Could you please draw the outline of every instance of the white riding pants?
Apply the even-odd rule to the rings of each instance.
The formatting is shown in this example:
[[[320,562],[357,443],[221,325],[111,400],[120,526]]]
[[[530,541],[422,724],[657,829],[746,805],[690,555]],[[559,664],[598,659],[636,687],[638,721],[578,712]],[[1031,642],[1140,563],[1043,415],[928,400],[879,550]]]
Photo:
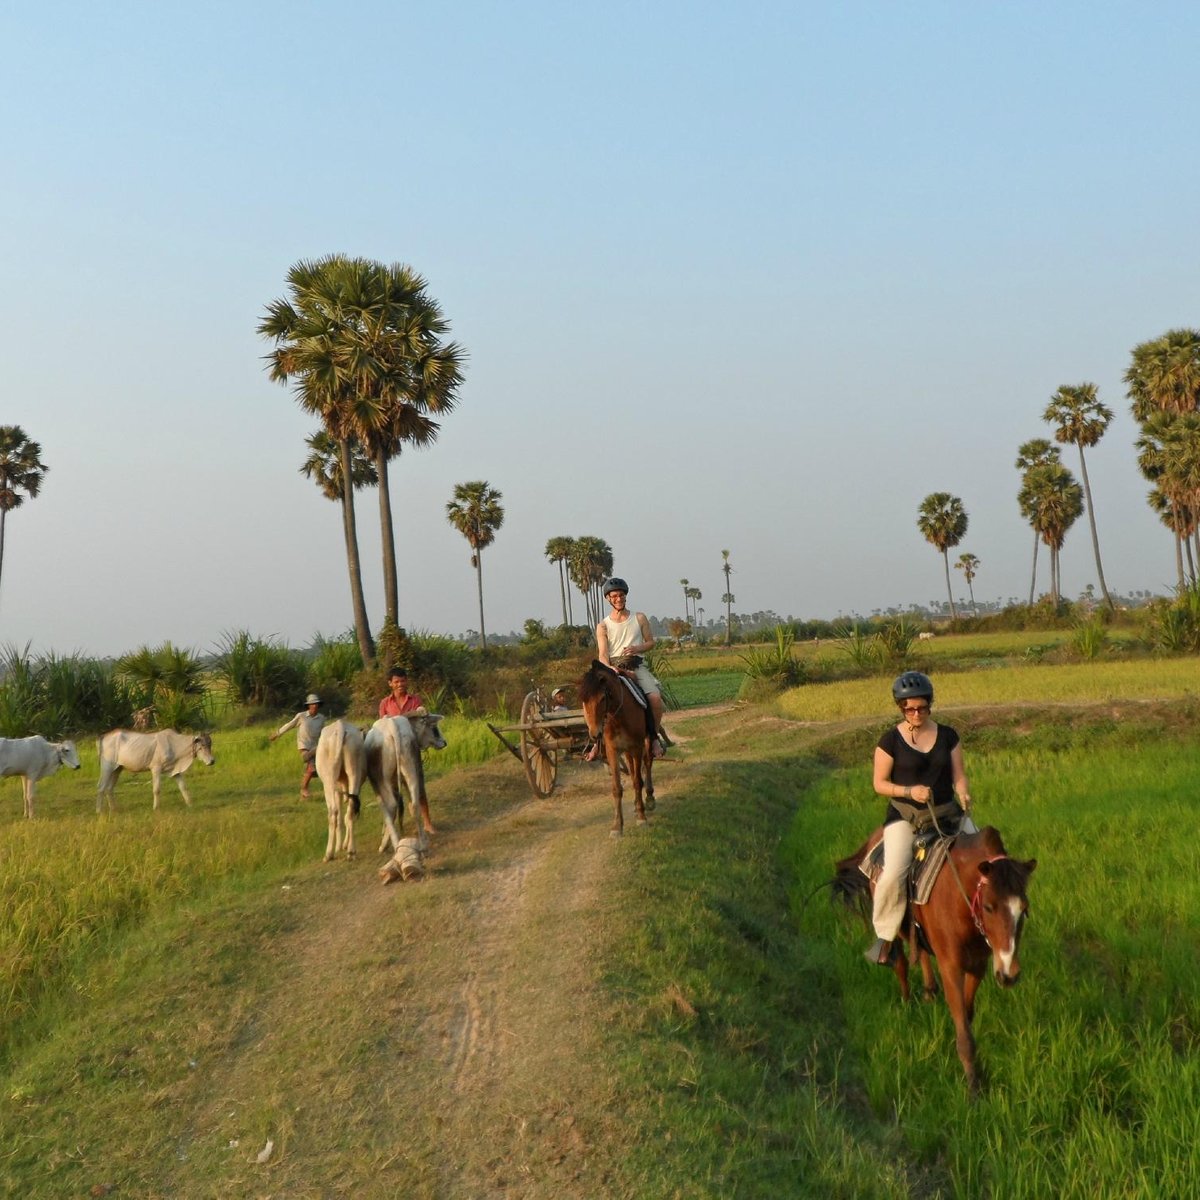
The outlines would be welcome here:
[[[876,881],[873,905],[873,927],[877,937],[889,942],[898,935],[907,905],[906,875],[913,858],[914,830],[906,820],[898,820],[886,825],[883,833],[884,859],[881,873]],[[977,828],[969,815],[964,815],[959,831],[963,833],[977,833]]]

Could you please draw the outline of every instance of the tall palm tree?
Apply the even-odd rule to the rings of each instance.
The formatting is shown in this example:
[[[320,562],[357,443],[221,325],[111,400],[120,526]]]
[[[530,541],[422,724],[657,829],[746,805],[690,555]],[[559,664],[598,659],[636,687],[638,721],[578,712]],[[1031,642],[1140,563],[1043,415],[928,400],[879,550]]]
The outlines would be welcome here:
[[[1104,578],[1094,512],[1094,506],[1083,448],[1095,446],[1106,431],[1113,418],[1113,411],[1098,400],[1096,384],[1085,382],[1080,385],[1061,385],[1049,402],[1043,414],[1043,419],[1055,426],[1055,439],[1061,444],[1075,444],[1079,450],[1081,473],[1100,590],[1110,610],[1116,610]]]
[[[1015,466],[1022,474],[1022,494],[1029,470],[1046,463],[1056,463],[1060,461],[1061,455],[1059,448],[1045,438],[1036,438],[1023,443],[1019,448]],[[1029,600],[1029,606],[1033,605],[1035,596],[1037,560],[1040,536],[1035,525],[1033,529],[1033,559]],[[1019,493],[1018,501],[1023,517],[1032,524],[1031,514],[1021,504]]]
[[[731,644],[731,606],[733,599],[730,583],[730,577],[732,570],[729,561],[730,550],[724,548],[721,552],[723,560],[722,570],[725,576],[726,589],[722,599],[727,608],[726,627],[726,636],[725,641],[727,646]]]
[[[1134,347],[1131,356],[1131,363],[1124,376],[1135,419],[1143,423],[1153,411],[1184,413],[1195,411],[1200,403],[1200,331],[1189,329],[1177,329]]]
[[[355,392],[353,338],[347,335],[358,319],[359,271],[354,261],[338,255],[314,262],[304,261],[294,264],[287,276],[290,298],[271,301],[257,331],[276,344],[267,358],[270,378],[283,384],[292,384],[296,400],[304,410],[316,414],[338,446],[341,464],[343,530],[356,635],[364,665],[373,665],[375,653],[363,591],[353,492],[352,444],[361,425],[354,412],[355,406],[376,404],[372,398]]]
[[[0,576],[2,576],[6,520],[8,512],[21,506],[27,498],[32,499],[38,496],[43,478],[48,469],[41,459],[42,449],[40,444],[30,439],[19,425],[2,425],[0,429]]]
[[[566,536],[551,537],[546,543],[545,554],[550,562],[558,565],[559,570],[562,605],[563,625],[568,626],[572,623],[571,619],[569,590],[567,584],[566,565],[570,558],[574,539]]]
[[[1198,541],[1198,516],[1200,512],[1200,490],[1197,486],[1197,476],[1200,471],[1200,413],[1179,413],[1160,411],[1151,413],[1143,423],[1141,435],[1136,443],[1139,470],[1155,486],[1149,498],[1152,506],[1175,536],[1178,583],[1181,590],[1185,585],[1184,557],[1186,553],[1188,568],[1187,577],[1195,582],[1197,556],[1192,545]]]
[[[1029,512],[1032,523],[1051,553],[1051,589],[1055,605],[1061,601],[1061,582],[1060,553],[1066,534],[1083,511],[1083,491],[1069,470],[1060,463],[1048,463],[1031,469],[1026,475],[1019,502],[1023,511]]]
[[[588,623],[593,625],[597,624],[601,617],[604,599],[601,594],[602,582],[612,573],[614,560],[611,546],[601,538],[589,535],[575,539],[569,562],[570,575],[584,598]]]
[[[1175,511],[1168,523],[1176,538],[1176,557],[1181,587],[1183,583],[1183,547],[1191,564],[1200,556],[1200,529],[1193,527],[1186,533],[1183,509],[1193,503],[1185,494],[1184,481],[1190,473],[1192,433],[1186,424],[1172,429],[1175,420],[1191,419],[1200,404],[1200,330],[1177,329],[1135,347],[1131,355],[1131,363],[1124,376],[1133,414],[1143,427],[1143,436],[1159,446],[1161,478],[1157,482]],[[1172,460],[1181,454],[1185,461],[1176,465]]]
[[[485,481],[472,481],[455,485],[453,500],[447,503],[446,510],[449,521],[467,539],[472,551],[471,562],[477,571],[478,596],[480,613],[480,648],[486,648],[482,583],[481,550],[493,542],[497,531],[501,527],[504,516],[501,493]]]
[[[974,615],[978,617],[978,608],[973,593],[973,580],[976,576],[980,565],[980,560],[973,553],[961,553],[956,561],[955,568],[962,571],[967,582]]]
[[[698,602],[702,597],[701,588],[693,586],[687,589],[687,594],[692,602],[692,611],[694,622],[698,623]]]
[[[917,525],[920,532],[943,556],[947,589],[952,619],[957,617],[950,584],[948,551],[960,543],[968,528],[968,516],[960,499],[948,493],[938,492],[926,496],[919,509]]]
[[[685,578],[681,578],[680,583],[683,590],[685,605],[684,620],[689,622],[690,618],[689,599],[690,595],[689,590],[689,581]]]

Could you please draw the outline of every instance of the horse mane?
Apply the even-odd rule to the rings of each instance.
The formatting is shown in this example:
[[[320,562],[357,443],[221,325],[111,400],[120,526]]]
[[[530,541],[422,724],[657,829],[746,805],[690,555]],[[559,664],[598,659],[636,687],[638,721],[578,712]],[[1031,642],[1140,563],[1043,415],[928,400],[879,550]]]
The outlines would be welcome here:
[[[1005,856],[992,861],[988,874],[988,878],[993,887],[1003,895],[1018,896],[1025,896],[1030,870],[1028,864]]]
[[[597,697],[606,691],[610,678],[613,674],[610,669],[605,667],[599,660],[593,660],[591,667],[579,680],[578,687],[581,702],[586,702]]]

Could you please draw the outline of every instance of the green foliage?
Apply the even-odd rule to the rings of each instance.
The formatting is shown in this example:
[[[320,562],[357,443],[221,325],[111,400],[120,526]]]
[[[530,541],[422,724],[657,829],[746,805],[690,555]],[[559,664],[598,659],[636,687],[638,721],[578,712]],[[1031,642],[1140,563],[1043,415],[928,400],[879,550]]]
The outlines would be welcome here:
[[[380,667],[385,671],[393,666],[399,666],[411,671],[415,666],[411,639],[406,631],[389,619],[385,619],[376,641],[377,659]],[[361,655],[357,668],[362,669]]]
[[[10,646],[0,657],[0,736],[16,738],[38,734],[55,740],[87,732],[98,732],[129,723],[137,699],[130,687],[116,677],[113,670],[96,660],[76,656],[60,657],[49,655],[33,659],[27,645],[22,652]]]
[[[746,675],[752,681],[763,682],[778,688],[796,687],[804,683],[806,675],[805,665],[792,654],[796,636],[788,625],[778,625],[775,629],[775,644],[771,647],[752,647],[748,653],[739,656],[746,665]]]
[[[1160,652],[1173,655],[1200,652],[1200,584],[1194,584],[1182,590],[1173,602],[1157,601],[1152,604],[1148,634],[1153,646]]]
[[[1095,659],[1107,648],[1109,640],[1107,631],[1102,621],[1096,616],[1076,624],[1071,641],[1072,650],[1081,658],[1090,661]]]
[[[354,677],[362,668],[362,660],[354,632],[351,630],[337,638],[329,639],[318,637],[313,644],[313,657],[308,666],[308,683],[315,690],[323,694],[336,689],[348,689],[352,684]]]
[[[918,631],[913,623],[902,616],[884,620],[876,634],[876,648],[878,659],[881,665],[900,668],[907,662],[913,644],[916,640]]]
[[[847,656],[854,666],[862,670],[873,670],[878,663],[879,659],[875,633],[856,622],[835,629],[836,648]]]
[[[240,704],[278,710],[297,706],[305,693],[306,672],[302,656],[274,639],[253,638],[247,630],[225,633],[215,665],[215,676],[223,685],[230,700]]]

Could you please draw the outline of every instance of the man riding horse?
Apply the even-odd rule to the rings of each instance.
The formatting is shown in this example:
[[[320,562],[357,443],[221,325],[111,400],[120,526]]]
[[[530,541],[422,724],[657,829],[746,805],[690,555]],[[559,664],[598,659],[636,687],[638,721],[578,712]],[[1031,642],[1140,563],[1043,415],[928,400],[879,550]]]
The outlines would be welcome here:
[[[613,577],[604,582],[602,591],[612,610],[596,627],[598,657],[603,664],[634,680],[648,701],[647,733],[650,740],[652,758],[661,757],[670,742],[662,725],[663,709],[661,686],[640,658],[654,646],[655,640],[644,612],[629,612],[627,605],[628,586],[623,578]]]

